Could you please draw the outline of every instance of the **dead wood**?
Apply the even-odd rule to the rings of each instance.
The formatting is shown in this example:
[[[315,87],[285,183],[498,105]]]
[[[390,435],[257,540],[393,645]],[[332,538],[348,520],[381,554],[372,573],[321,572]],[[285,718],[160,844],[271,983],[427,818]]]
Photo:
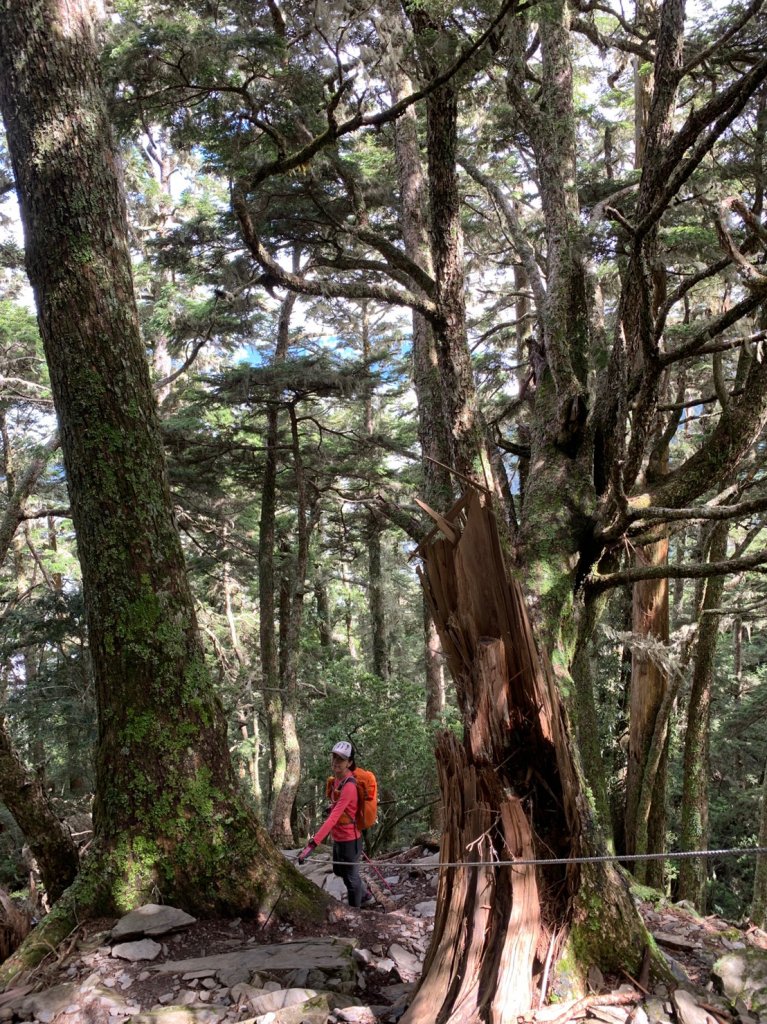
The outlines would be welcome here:
[[[710,1014],[721,1024],[731,1024],[735,1019],[732,1014],[721,1008],[713,1006],[707,1003],[698,1001],[698,1006],[705,1011]]]
[[[590,909],[577,901],[581,885],[589,870],[589,891],[597,893],[626,950],[642,948],[634,938],[639,919],[625,884],[609,865],[586,870],[573,863],[555,866],[495,865],[496,861],[573,858],[585,853],[602,852],[580,776],[555,676],[545,652],[538,651],[521,586],[507,574],[490,497],[471,490],[445,514],[416,551],[422,562],[419,573],[454,682],[464,727],[463,744],[451,733],[439,737],[436,750],[444,817],[437,909],[433,934],[420,985],[401,1024],[467,1024],[480,1019],[499,1024],[530,1012],[551,969],[546,965],[552,932],[557,935],[557,949],[567,942],[571,926],[582,924]]]
[[[552,1020],[547,1019],[546,1024],[566,1024],[577,1016],[584,1015],[589,1008],[599,1006],[615,1006],[626,1005],[639,1002],[640,997],[639,993],[614,992],[595,995],[586,995],[568,1005],[561,1014]],[[537,1019],[534,1015],[533,1020]]]
[[[10,896],[4,889],[0,889],[0,962],[6,960],[21,944],[32,929],[33,925],[31,913],[13,903]]]

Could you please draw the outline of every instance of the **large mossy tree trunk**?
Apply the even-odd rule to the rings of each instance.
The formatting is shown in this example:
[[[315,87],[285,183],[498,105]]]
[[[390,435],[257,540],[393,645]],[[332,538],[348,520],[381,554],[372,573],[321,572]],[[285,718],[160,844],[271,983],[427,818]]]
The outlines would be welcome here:
[[[1,0],[0,5],[0,98],[25,232],[27,269],[34,291],[58,418],[80,559],[99,716],[95,821],[97,848],[77,893],[78,912],[123,910],[152,895],[198,912],[245,910],[271,912],[280,899],[280,913],[321,913],[322,902],[277,851],[238,792],[227,749],[225,720],[205,664],[179,538],[175,526],[153,395],[136,313],[120,170],[99,78],[94,5],[82,0]]]

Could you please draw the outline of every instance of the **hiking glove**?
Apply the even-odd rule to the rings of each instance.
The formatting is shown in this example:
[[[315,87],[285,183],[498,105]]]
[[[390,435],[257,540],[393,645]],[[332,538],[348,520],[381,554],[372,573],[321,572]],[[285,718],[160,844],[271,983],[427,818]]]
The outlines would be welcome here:
[[[317,845],[314,839],[312,838],[298,856],[297,860],[299,865],[302,865],[315,849]]]

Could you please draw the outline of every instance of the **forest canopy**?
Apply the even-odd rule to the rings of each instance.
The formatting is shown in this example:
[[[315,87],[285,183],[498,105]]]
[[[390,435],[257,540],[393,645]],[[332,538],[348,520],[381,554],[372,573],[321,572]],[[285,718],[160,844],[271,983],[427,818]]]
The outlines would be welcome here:
[[[143,683],[113,683],[140,644],[121,615],[157,634],[143,677],[159,707],[167,657],[184,647],[184,743],[196,748],[217,793],[238,791],[235,817],[257,814],[277,846],[298,846],[320,823],[329,746],[348,737],[379,778],[382,805],[373,848],[386,849],[441,827],[435,735],[443,777],[462,742],[471,772],[492,766],[509,792],[478,797],[499,814],[509,793],[530,814],[533,848],[569,854],[610,850],[624,855],[767,844],[763,571],[767,561],[764,426],[767,421],[765,163],[767,64],[762,1],[684,5],[683,0],[493,2],[189,3],[122,0],[74,46],[73,68],[85,66],[101,131],[87,137],[104,175],[84,198],[69,145],[53,146],[40,184],[41,154],[23,147],[24,123],[43,125],[61,96],[40,83],[20,114],[13,105],[25,81],[9,44],[24,37],[19,3],[0,1],[6,148],[0,148],[0,428],[2,441],[0,654],[6,745],[59,818],[96,803],[96,834],[117,838],[124,741],[148,742],[127,711]],[[480,653],[462,675],[449,651],[460,624],[434,622],[416,572],[435,537],[452,546],[468,522],[472,494],[492,509],[511,593],[518,585],[552,699],[553,733],[511,695],[502,747],[475,750],[470,730],[488,711],[473,689]],[[764,922],[767,886],[758,857],[628,863],[638,879],[727,916]],[[577,927],[589,873],[570,873],[540,891],[542,935]],[[16,885],[21,828],[0,759],[0,795],[7,810],[0,883]],[[104,465],[137,456],[137,445],[105,435],[156,436],[139,476],[112,481]],[[53,281],[87,281],[89,267],[109,267],[104,295],[68,292],[67,313]],[[95,552],[117,550],[99,518],[110,509],[133,553],[100,570]],[[99,309],[120,312],[79,356],[73,339],[100,320]],[[117,376],[130,350],[143,367],[93,388],[99,358]],[[159,829],[156,789],[127,816]],[[139,580],[126,587],[134,561],[153,585],[150,617]],[[216,797],[180,788],[192,815]],[[153,480],[164,519],[140,511]],[[35,0],[36,10],[55,24],[56,0]],[[14,189],[19,189],[27,257],[20,246]],[[153,742],[176,756],[159,724]],[[108,760],[118,788],[102,793]],[[108,604],[118,577],[126,595]],[[532,949],[531,977],[543,973]]]

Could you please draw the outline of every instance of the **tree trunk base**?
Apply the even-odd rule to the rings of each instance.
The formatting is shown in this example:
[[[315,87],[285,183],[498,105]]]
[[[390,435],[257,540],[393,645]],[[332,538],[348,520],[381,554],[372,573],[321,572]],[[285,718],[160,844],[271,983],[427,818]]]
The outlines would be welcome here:
[[[162,849],[171,846],[142,836],[124,838],[111,849],[95,849],[74,881],[48,914],[0,969],[0,990],[38,964],[82,922],[94,917],[118,917],[148,902],[165,902],[202,917],[217,915],[252,916],[262,921],[323,921],[330,898],[296,870],[270,842],[259,822],[244,811],[239,814],[227,834],[208,843],[208,856],[193,864]]]
[[[531,829],[519,800],[503,787],[493,769],[478,769],[468,763],[464,749],[451,733],[439,737],[437,753],[446,823],[440,861],[446,865],[440,874],[434,932],[420,988],[403,1019],[404,1024],[432,1024],[435,1020],[452,1024],[480,1019],[513,1021],[532,1005],[534,968],[540,927],[538,887],[534,867],[495,868],[494,860],[531,859],[534,855]],[[469,862],[467,867],[454,867],[455,862]]]

